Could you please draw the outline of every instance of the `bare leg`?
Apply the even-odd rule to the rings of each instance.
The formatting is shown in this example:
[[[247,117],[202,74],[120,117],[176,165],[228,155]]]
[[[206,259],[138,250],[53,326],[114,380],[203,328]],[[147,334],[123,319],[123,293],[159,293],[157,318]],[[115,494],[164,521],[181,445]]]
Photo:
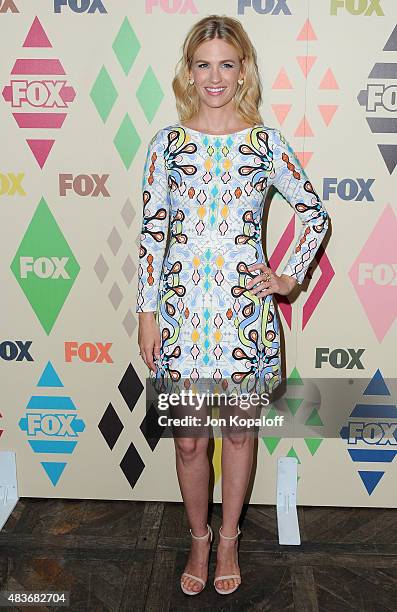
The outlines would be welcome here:
[[[195,536],[201,536],[207,533],[209,471],[209,464],[207,452],[208,442],[208,437],[202,438],[174,438],[176,453],[176,466],[178,479],[190,527]],[[210,540],[196,540],[192,538],[190,554],[184,571],[200,577],[206,582],[208,573],[208,560],[210,544]],[[188,590],[198,591],[202,590],[202,584],[195,580],[184,576],[181,581]]]
[[[252,469],[254,441],[255,437],[252,431],[232,430],[228,428],[223,432],[222,447],[222,534],[229,537],[236,535],[240,516]],[[239,568],[237,556],[238,539],[230,540],[219,538],[217,553],[217,565],[215,575],[239,574]],[[216,586],[220,589],[230,589],[240,583],[238,579],[217,580]]]

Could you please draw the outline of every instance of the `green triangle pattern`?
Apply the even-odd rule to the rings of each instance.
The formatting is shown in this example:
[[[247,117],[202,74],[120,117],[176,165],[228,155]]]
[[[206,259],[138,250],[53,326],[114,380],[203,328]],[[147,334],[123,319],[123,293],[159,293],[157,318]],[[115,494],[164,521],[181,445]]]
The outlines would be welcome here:
[[[305,424],[307,425],[316,426],[324,426],[324,424],[316,408],[314,408],[312,412],[308,418]]]
[[[266,416],[266,418],[270,418],[274,419],[277,414],[278,414],[275,407],[272,405],[269,411]]]
[[[270,455],[272,455],[281,440],[281,438],[273,437],[262,437],[262,439]]]
[[[303,385],[303,382],[296,367],[295,366],[287,380],[287,384],[290,385]]]
[[[285,400],[290,411],[294,417],[299,407],[302,403],[303,402],[303,398],[286,398]]]
[[[305,438],[304,440],[312,456],[316,453],[323,440],[323,438]]]
[[[294,448],[292,446],[287,455],[289,457],[293,457],[297,459],[299,465],[301,462]]]

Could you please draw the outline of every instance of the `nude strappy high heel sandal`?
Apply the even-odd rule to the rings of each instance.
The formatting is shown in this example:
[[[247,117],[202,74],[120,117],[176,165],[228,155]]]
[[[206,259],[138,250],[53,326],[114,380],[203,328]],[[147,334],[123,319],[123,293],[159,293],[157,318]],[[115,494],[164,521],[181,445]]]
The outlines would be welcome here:
[[[193,591],[188,589],[181,583],[181,588],[184,593],[188,595],[196,595],[202,592],[206,586],[206,582],[201,578],[183,571],[181,577],[186,576],[195,580],[202,584],[202,589],[198,591]],[[209,539],[210,545],[211,545],[213,538],[213,532],[211,526],[207,524],[207,533],[203,536],[195,536],[190,528],[191,537],[194,539],[199,540]]]
[[[224,595],[233,593],[240,586],[241,582],[241,575],[239,574],[234,574],[232,575],[227,575],[215,577],[214,581],[214,585],[215,589],[219,594]],[[240,579],[239,584],[231,589],[219,589],[216,585],[217,582],[221,580],[227,580],[230,579]],[[230,540],[236,540],[241,533],[239,526],[238,525],[236,535],[228,537],[229,536],[224,536],[221,532],[221,526],[219,529],[219,534],[223,539]]]

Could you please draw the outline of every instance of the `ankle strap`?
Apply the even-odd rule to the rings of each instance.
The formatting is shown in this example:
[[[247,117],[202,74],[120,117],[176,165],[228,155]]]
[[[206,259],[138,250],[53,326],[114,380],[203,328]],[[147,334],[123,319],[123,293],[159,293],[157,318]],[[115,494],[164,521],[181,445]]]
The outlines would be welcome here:
[[[207,524],[207,532],[205,535],[201,536],[195,536],[192,531],[192,529],[190,529],[190,533],[192,537],[193,538],[197,540],[202,540],[207,539],[211,531],[211,527]]]
[[[222,525],[219,529],[219,533],[222,538],[229,540],[233,540],[237,538],[241,533],[239,526],[237,526],[237,533],[233,536],[224,536],[221,531],[222,527]]]

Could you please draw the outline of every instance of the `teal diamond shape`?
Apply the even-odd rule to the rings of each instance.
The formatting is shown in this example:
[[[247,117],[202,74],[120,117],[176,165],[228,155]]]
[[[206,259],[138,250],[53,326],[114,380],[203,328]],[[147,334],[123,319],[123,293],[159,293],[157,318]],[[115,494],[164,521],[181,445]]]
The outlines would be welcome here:
[[[99,115],[105,124],[118,96],[118,94],[110,76],[105,67],[103,65],[90,92],[90,96]]]
[[[80,267],[44,198],[41,199],[27,229],[11,265],[11,269],[15,277],[46,333],[49,334],[78,275]]]
[[[141,143],[141,140],[127,112],[117,132],[113,142],[126,168],[128,170],[137,152]]]
[[[113,43],[112,47],[117,58],[125,74],[127,76],[136,58],[141,46],[133,29],[127,17],[126,16]]]
[[[157,111],[164,96],[163,92],[151,66],[149,66],[142,80],[136,93],[139,102],[148,121],[151,122]]]

